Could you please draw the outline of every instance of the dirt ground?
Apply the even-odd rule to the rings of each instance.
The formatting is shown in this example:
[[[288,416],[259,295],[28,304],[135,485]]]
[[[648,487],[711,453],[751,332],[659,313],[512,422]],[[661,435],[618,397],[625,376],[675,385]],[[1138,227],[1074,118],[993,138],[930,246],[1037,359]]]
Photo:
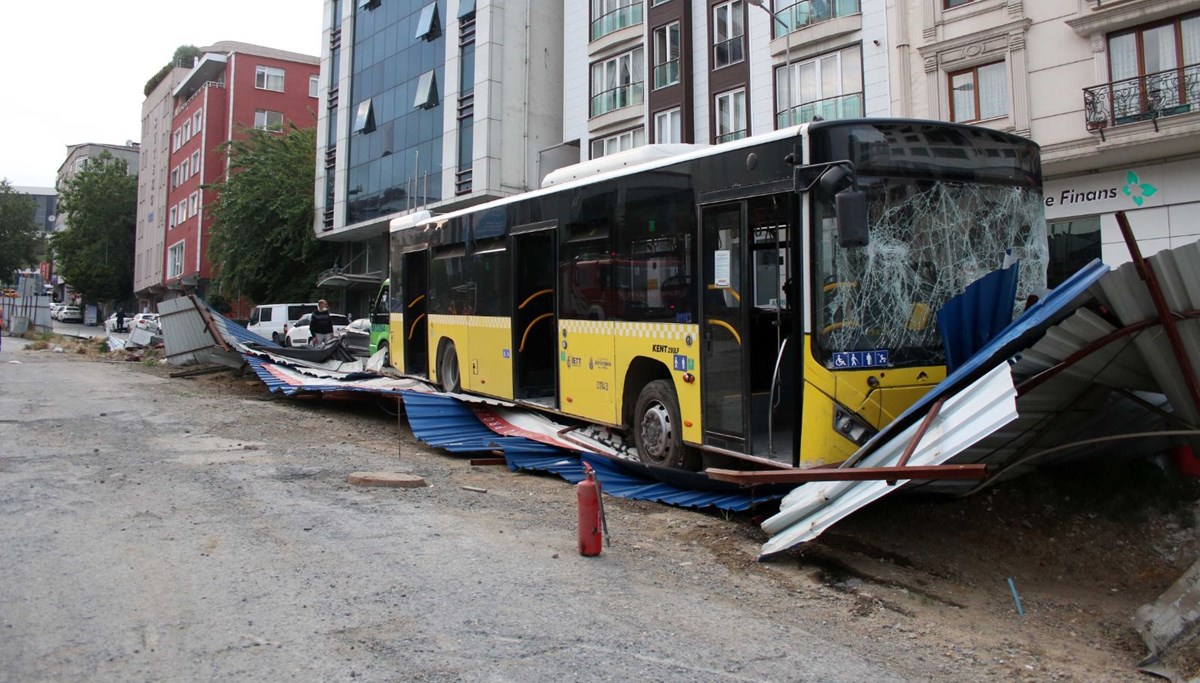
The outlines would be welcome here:
[[[734,582],[719,589],[761,606],[762,613],[782,618],[795,609],[823,625],[825,635],[915,680],[1048,681],[1119,681],[1157,680],[1136,670],[1146,650],[1130,623],[1137,607],[1155,599],[1200,556],[1196,482],[1174,479],[1150,463],[1085,466],[1023,478],[962,500],[892,496],[856,514],[813,543],[763,563],[756,561],[760,544],[767,539],[757,523],[776,510],[768,507],[737,515],[672,508],[658,504],[606,498],[611,541],[670,571],[681,587],[719,574]],[[297,428],[332,413],[345,427],[346,440],[363,448],[392,453],[423,449],[403,422],[374,404],[292,400],[272,397],[255,376],[224,372],[175,381],[220,394],[291,403]],[[558,505],[566,483],[554,476],[510,473],[504,466],[456,469],[456,482],[531,505]],[[67,342],[63,350],[102,362],[120,362],[127,355],[98,352],[95,346]],[[1200,675],[1200,652],[1193,647],[1171,662],[1189,678]],[[179,369],[134,356],[136,369],[163,377]],[[1018,613],[1009,579],[1019,595],[1023,616]]]

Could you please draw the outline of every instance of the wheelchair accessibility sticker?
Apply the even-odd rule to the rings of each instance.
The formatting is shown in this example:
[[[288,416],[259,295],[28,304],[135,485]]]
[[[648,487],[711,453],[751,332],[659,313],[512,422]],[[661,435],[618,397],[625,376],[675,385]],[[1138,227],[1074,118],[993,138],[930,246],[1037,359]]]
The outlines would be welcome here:
[[[834,352],[831,365],[832,369],[861,369],[883,367],[890,366],[889,350],[883,349],[879,350],[846,352]]]

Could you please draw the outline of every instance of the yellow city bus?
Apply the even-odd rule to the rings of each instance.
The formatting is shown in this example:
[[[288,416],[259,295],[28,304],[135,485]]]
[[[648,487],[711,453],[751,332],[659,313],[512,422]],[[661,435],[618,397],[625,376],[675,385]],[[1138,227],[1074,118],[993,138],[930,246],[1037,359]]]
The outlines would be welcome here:
[[[645,464],[687,469],[708,465],[748,467],[806,467],[840,462],[945,376],[944,352],[935,314],[943,303],[1004,260],[1006,251],[1022,259],[1021,293],[1044,285],[1047,242],[1042,208],[1039,148],[1027,139],[979,127],[931,121],[869,119],[816,122],[715,146],[645,148],[555,171],[541,189],[442,215],[422,212],[394,220],[391,227],[391,363],[400,373],[435,381],[443,390],[494,397],[626,433]]]

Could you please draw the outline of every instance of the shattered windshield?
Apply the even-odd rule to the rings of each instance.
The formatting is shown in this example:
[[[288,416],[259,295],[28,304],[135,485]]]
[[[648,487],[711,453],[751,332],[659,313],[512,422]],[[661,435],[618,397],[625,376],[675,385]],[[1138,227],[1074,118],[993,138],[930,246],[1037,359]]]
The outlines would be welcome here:
[[[828,364],[832,352],[887,350],[892,365],[937,365],[946,362],[935,315],[944,303],[982,276],[1005,265],[1006,251],[1021,261],[1016,306],[1044,288],[1048,247],[1040,190],[1029,186],[999,185],[915,178],[859,178],[859,185],[869,198],[870,242],[865,248],[839,248],[833,197],[817,192],[811,193],[815,253],[814,308],[814,341],[820,357]]]

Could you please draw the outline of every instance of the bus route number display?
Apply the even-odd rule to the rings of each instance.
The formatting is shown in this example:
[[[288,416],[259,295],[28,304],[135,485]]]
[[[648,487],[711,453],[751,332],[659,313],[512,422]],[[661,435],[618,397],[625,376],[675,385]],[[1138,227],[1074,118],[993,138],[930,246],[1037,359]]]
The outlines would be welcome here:
[[[889,351],[885,349],[877,350],[845,352],[835,352],[832,356],[832,369],[856,369],[885,367],[889,366]]]

